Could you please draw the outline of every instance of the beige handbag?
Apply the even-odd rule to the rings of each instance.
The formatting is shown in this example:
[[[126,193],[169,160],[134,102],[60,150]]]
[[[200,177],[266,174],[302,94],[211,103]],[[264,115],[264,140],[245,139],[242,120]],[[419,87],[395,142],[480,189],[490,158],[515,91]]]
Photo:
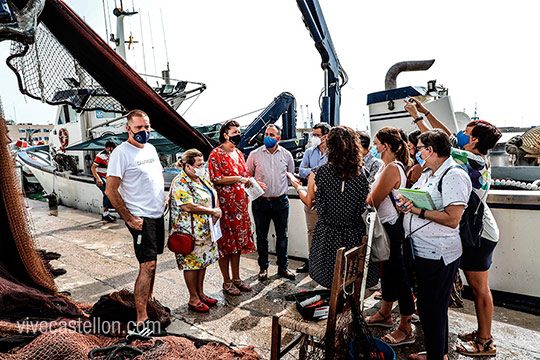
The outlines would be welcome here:
[[[374,262],[379,262],[388,260],[390,256],[390,240],[381,222],[375,207],[368,207],[365,211],[362,217],[366,225],[368,236],[371,240],[371,250],[371,256],[370,260]]]

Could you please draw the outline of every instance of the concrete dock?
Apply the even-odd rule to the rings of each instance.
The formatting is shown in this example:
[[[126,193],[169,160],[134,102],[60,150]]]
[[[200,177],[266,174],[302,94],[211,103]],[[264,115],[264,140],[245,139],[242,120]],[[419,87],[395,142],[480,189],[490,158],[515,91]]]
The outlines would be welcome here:
[[[222,280],[217,264],[210,266],[206,272],[205,293],[219,299],[219,304],[207,314],[197,314],[187,309],[188,294],[181,271],[177,268],[174,255],[166,249],[164,254],[159,256],[154,296],[162,303],[172,309],[173,322],[166,330],[177,333],[186,333],[200,338],[217,339],[233,346],[254,345],[264,360],[270,357],[271,327],[271,316],[285,308],[290,303],[285,300],[285,295],[304,290],[310,290],[317,286],[306,274],[298,274],[296,281],[283,280],[276,275],[275,257],[271,257],[271,263],[268,280],[261,284],[257,279],[258,269],[256,253],[243,256],[241,262],[241,277],[253,286],[253,291],[236,297],[223,295]],[[62,258],[51,262],[53,267],[66,269],[67,273],[55,279],[60,291],[69,291],[75,301],[94,304],[102,295],[125,288],[132,290],[138,271],[138,263],[134,256],[131,237],[122,220],[110,224],[102,222],[99,215],[59,206],[57,216],[50,216],[47,203],[27,199],[39,248],[60,253]],[[540,317],[497,307],[496,306],[493,325],[493,335],[497,345],[497,359],[540,359]],[[455,352],[458,332],[477,329],[473,302],[466,300],[465,309],[449,309],[450,326],[449,359],[469,359]],[[408,354],[424,350],[421,327],[418,323],[417,328],[418,335],[416,344],[396,348],[397,359],[406,359]],[[370,296],[366,301],[366,315],[375,313],[381,303]],[[372,328],[374,336],[383,336],[388,330]],[[291,259],[290,268],[295,270],[301,263]],[[294,336],[284,331],[285,343]],[[297,358],[297,351],[285,358],[290,359]],[[399,317],[398,312],[394,308],[394,318]]]

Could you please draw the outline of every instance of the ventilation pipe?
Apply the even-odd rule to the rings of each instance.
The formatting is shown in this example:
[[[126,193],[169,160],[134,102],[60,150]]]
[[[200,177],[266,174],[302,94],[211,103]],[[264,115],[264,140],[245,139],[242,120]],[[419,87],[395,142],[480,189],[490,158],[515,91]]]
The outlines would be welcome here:
[[[397,77],[401,72],[408,71],[423,71],[427,70],[432,66],[436,59],[431,60],[407,61],[399,62],[393,65],[388,71],[385,78],[385,90],[390,90],[396,88],[396,81]]]

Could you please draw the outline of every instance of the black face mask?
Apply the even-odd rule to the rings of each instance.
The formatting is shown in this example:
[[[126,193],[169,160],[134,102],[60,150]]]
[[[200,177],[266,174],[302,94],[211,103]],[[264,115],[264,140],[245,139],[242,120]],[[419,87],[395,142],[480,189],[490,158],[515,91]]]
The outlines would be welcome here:
[[[242,137],[241,134],[239,134],[229,137],[229,141],[236,146],[240,143]]]

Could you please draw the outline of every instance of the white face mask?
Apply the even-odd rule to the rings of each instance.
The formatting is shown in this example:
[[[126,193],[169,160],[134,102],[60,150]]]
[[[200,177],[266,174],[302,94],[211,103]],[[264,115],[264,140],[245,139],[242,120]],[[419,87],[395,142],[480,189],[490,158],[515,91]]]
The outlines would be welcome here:
[[[205,177],[205,172],[206,174],[205,168],[194,168],[194,172],[196,176],[201,177]]]
[[[321,138],[319,137],[313,136],[311,139],[311,145],[312,147],[316,147],[320,145],[321,143]]]

